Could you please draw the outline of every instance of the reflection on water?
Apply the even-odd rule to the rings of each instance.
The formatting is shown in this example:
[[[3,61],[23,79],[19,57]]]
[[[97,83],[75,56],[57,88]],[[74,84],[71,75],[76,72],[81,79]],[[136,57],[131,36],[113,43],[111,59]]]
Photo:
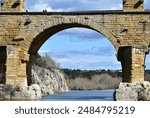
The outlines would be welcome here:
[[[42,97],[42,100],[53,101],[113,101],[113,96],[114,90],[72,90],[68,92],[62,93],[51,95],[46,96]]]

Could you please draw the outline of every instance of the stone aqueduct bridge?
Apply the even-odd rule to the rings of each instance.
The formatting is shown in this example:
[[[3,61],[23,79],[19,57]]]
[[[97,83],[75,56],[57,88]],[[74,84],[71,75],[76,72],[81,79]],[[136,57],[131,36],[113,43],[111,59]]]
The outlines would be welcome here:
[[[60,31],[68,28],[77,27],[82,27],[92,29],[102,34],[109,39],[112,44],[116,49],[117,59],[121,62],[122,66],[122,76],[124,82],[139,82],[144,81],[144,77],[145,57],[148,52],[148,48],[150,43],[150,11],[144,11],[144,0],[123,0],[123,10],[117,11],[96,11],[74,12],[25,12],[25,5],[24,0],[5,0],[1,2],[0,23],[0,65],[1,75],[3,75],[0,79],[3,84],[26,86],[29,80],[30,76],[30,69],[33,61],[35,60],[37,52],[44,42],[50,37],[56,33]]]

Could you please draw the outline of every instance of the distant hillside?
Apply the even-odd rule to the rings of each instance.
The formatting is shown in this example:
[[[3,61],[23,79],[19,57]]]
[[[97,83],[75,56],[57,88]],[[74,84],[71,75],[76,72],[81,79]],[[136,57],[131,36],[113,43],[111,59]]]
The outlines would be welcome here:
[[[90,79],[92,79],[92,76],[97,75],[106,74],[110,75],[114,78],[120,78],[122,76],[122,72],[121,74],[120,70],[108,70],[110,69],[106,70],[104,69],[100,70],[102,69],[96,70],[87,70],[73,69],[62,69],[62,71],[66,74],[68,78],[75,79],[77,77],[85,78]]]
[[[65,76],[67,83],[68,87],[73,90],[79,90],[77,89],[87,90],[91,90],[95,89],[93,90],[102,89],[113,89],[117,88],[118,85],[121,80],[121,72],[117,71],[109,70],[79,70],[79,69],[77,70],[63,69],[63,72],[67,75]]]
[[[105,69],[101,70],[81,70],[79,69],[77,70],[63,69],[63,72],[67,75],[65,76],[67,83],[68,87],[71,89],[86,89],[84,90],[91,89],[113,89],[117,88],[118,84],[122,81],[122,72],[119,70],[103,70]],[[150,81],[150,70],[145,70],[145,81]]]

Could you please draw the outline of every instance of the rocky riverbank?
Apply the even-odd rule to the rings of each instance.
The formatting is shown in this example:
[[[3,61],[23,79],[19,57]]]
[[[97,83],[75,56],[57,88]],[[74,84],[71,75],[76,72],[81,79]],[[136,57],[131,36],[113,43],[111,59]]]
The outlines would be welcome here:
[[[1,84],[0,87],[0,100],[36,100],[41,99],[41,90],[39,86],[35,84],[32,85],[28,87],[19,87],[15,86],[17,87],[14,86]]]
[[[68,88],[66,84],[65,78],[62,72],[58,69],[48,70],[50,69],[42,68],[37,66],[33,66],[32,71],[32,76],[31,78],[32,82],[30,86],[26,87],[11,86],[9,85],[0,84],[0,100],[37,100],[41,99],[41,96],[43,96],[60,92],[64,92],[68,91]]]
[[[118,87],[115,91],[114,95],[114,99],[117,101],[150,101],[150,82],[146,81],[145,81],[141,83],[120,83]]]

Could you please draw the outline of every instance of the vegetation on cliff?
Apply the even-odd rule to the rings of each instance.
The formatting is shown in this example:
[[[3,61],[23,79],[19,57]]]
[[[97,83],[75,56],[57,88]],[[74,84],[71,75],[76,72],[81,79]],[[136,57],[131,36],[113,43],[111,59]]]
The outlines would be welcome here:
[[[42,96],[43,96],[47,95],[61,92],[65,92],[68,91],[68,86],[66,85],[66,81],[64,75],[60,69],[58,69],[58,65],[48,56],[43,56],[37,55],[37,58],[32,67],[31,78],[32,84],[38,84],[40,86],[41,90],[41,92]]]
[[[48,55],[42,56],[41,57],[38,53],[37,56],[37,57],[33,65],[34,66],[35,65],[39,67],[45,68],[50,70],[55,69],[59,69],[59,64],[52,60]]]

